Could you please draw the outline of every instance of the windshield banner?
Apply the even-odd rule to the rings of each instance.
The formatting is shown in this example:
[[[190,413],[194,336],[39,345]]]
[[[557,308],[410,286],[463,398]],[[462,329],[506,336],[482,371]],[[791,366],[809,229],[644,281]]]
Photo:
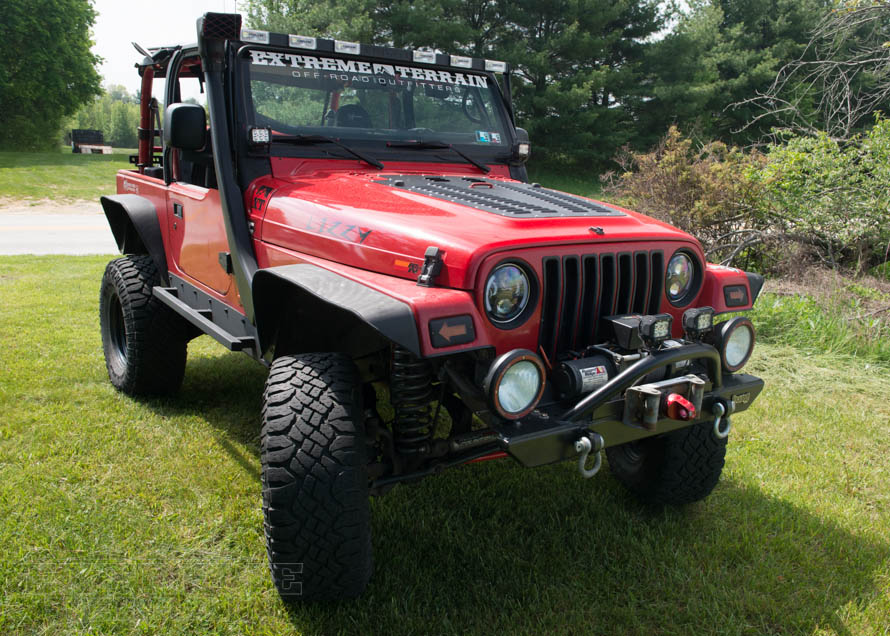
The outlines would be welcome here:
[[[488,86],[486,76],[463,73],[433,70],[414,67],[374,63],[363,61],[348,60],[257,50],[251,50],[252,64],[260,66],[292,68],[294,77],[315,78],[347,80],[385,84],[405,81],[422,83],[426,82],[484,88]]]

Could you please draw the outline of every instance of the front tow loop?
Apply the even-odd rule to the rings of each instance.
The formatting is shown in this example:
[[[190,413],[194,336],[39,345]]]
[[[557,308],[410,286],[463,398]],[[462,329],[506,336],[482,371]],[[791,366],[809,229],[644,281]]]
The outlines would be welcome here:
[[[734,404],[731,400],[726,404],[722,401],[715,401],[712,408],[715,417],[713,425],[713,434],[718,439],[724,439],[729,436],[732,426],[730,417],[734,409]]]
[[[602,450],[604,446],[604,441],[601,435],[593,432],[589,432],[580,437],[575,443],[575,450],[580,454],[578,466],[582,477],[586,478],[590,478],[597,474],[601,467],[602,463]],[[595,459],[594,464],[590,469],[586,468],[588,458],[591,453],[595,453]]]

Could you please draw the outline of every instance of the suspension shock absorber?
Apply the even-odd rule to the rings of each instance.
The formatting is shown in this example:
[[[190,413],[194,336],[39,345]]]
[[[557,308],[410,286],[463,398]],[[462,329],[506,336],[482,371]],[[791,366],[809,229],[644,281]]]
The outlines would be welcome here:
[[[391,402],[395,412],[393,427],[394,446],[397,452],[408,457],[414,457],[429,452],[429,442],[434,432],[434,425],[431,404],[435,397],[432,383],[434,378],[431,366],[428,361],[420,359],[410,352],[397,346],[393,349],[390,389]]]

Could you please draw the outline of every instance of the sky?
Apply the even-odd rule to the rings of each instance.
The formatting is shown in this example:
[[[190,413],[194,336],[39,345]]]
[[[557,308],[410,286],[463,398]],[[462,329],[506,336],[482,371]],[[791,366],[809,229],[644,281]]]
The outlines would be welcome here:
[[[134,66],[142,57],[134,48],[131,43],[135,41],[145,48],[165,45],[195,43],[196,39],[196,19],[206,12],[236,12],[237,0],[153,0],[149,2],[130,0],[94,0],[93,5],[98,15],[93,28],[93,52],[104,59],[98,70],[103,77],[103,85],[118,84],[124,85],[131,94],[140,88],[140,78]],[[160,87],[156,85],[155,96]]]

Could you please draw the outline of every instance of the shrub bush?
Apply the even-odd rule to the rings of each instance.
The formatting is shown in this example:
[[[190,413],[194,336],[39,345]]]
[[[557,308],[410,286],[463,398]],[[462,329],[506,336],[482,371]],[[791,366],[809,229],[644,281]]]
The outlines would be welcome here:
[[[788,135],[763,150],[743,150],[715,142],[696,144],[673,127],[655,149],[647,153],[623,152],[616,160],[623,171],[604,176],[605,192],[619,202],[673,224],[701,239],[710,259],[728,264],[758,265],[763,269],[776,269],[805,253],[834,267],[847,266],[858,273],[887,262],[890,243],[890,120],[878,118],[872,129],[842,145],[824,133],[813,136]]]
[[[676,127],[672,127],[656,148],[647,153],[622,152],[616,159],[622,171],[604,174],[604,191],[612,200],[672,224],[694,235],[701,240],[711,259],[725,262],[734,260],[743,253],[750,258],[753,254],[749,247],[764,240],[763,229],[769,225],[763,207],[765,183],[748,175],[761,171],[768,157],[758,152],[746,152],[718,141],[698,144],[683,136]]]
[[[763,185],[766,197],[763,203],[776,213],[772,215],[778,230],[792,238],[808,244],[821,259],[834,268],[839,264],[852,267],[857,273],[867,270],[868,266],[886,261],[890,229],[890,121],[879,118],[868,132],[842,144],[823,133],[812,136],[786,136],[784,143],[769,146],[768,159],[762,170],[749,175]]]

